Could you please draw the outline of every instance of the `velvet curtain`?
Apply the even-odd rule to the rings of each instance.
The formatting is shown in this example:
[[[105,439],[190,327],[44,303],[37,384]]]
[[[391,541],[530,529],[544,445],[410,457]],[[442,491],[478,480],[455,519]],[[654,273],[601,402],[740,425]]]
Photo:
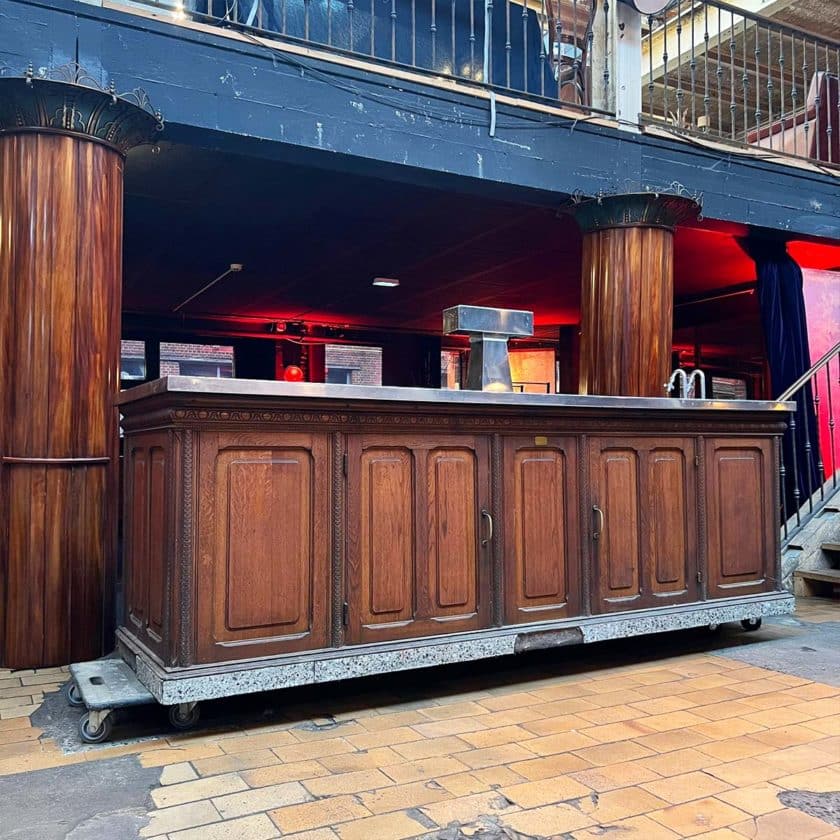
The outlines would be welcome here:
[[[803,288],[803,278],[800,268],[787,252],[785,242],[750,237],[741,244],[756,264],[758,295],[773,395],[780,395],[807,371],[811,366]],[[819,472],[819,442],[812,390],[809,383],[795,397],[797,408],[783,440],[784,491],[787,517],[791,516],[818,489],[821,479]]]

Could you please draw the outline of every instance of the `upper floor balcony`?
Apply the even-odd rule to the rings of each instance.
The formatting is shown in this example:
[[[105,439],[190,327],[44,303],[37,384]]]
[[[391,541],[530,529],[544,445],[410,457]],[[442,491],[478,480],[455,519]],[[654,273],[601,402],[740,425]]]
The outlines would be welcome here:
[[[103,0],[102,5],[168,19],[183,26],[208,27],[276,50],[302,50],[340,64],[362,64],[396,78],[405,73],[424,82],[490,98],[505,97],[545,112],[560,108],[587,118],[599,117],[617,122],[620,127],[682,137],[687,141],[791,164],[798,158],[832,170],[840,167],[840,21],[832,4],[810,4],[811,14],[803,16],[798,0],[779,0],[769,5],[774,17],[762,17],[749,9],[762,6],[761,0],[741,0],[737,7],[715,0],[674,0],[657,14],[643,14],[617,0],[284,0]],[[821,38],[804,28],[818,14],[826,34]]]

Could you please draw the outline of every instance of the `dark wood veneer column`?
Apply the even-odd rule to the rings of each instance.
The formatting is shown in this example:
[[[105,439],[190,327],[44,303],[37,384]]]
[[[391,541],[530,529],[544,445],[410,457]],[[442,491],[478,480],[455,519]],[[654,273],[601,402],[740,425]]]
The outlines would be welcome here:
[[[119,387],[124,151],[150,137],[160,118],[110,92],[83,86],[78,69],[69,81],[26,78],[0,78],[0,581],[0,665],[13,668],[36,667],[95,657],[103,652],[103,620],[113,599],[118,456],[118,417],[112,400]]]
[[[648,396],[664,396],[663,385],[670,374],[673,319],[673,225],[696,216],[700,206],[692,199],[653,192],[603,197],[577,204],[574,214],[583,232],[580,364],[579,392],[584,394]]]

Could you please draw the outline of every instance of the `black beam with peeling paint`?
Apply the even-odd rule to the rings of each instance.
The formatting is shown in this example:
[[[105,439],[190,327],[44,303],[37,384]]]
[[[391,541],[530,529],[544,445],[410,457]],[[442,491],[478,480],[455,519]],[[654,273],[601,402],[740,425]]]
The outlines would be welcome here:
[[[142,86],[167,119],[167,139],[235,152],[355,172],[525,202],[559,204],[576,192],[587,194],[644,188],[670,189],[677,185],[704,195],[704,216],[803,235],[840,238],[840,191],[838,177],[669,139],[635,134],[581,120],[558,118],[515,106],[498,108],[495,137],[490,134],[489,102],[471,96],[314,59],[285,55],[261,45],[185,28],[171,22],[67,0],[0,0],[0,65],[13,72],[77,60],[102,81],[113,81],[118,92]]]

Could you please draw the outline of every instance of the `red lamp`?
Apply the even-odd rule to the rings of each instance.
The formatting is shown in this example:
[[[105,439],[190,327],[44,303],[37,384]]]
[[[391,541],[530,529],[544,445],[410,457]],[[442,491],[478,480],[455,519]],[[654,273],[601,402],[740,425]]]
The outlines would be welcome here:
[[[290,365],[285,368],[284,373],[284,380],[290,382],[298,382],[303,381],[304,377],[302,369],[295,365]]]

